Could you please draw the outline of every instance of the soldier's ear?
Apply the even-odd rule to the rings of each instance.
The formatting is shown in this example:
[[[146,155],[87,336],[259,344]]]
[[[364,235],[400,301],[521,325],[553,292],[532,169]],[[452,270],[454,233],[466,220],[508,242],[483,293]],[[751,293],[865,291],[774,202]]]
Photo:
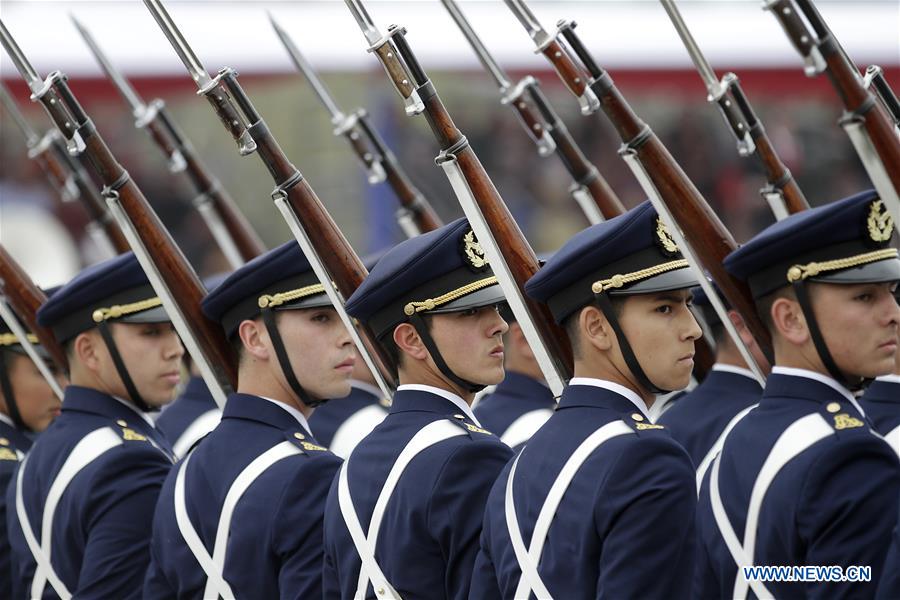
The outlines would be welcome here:
[[[810,338],[808,326],[798,301],[785,297],[779,297],[774,300],[771,306],[770,313],[773,325],[778,334],[794,346],[804,345]]]
[[[406,323],[402,323],[395,327],[393,334],[393,340],[400,352],[407,355],[416,360],[426,360],[429,355],[424,343],[413,325]]]
[[[71,344],[72,353],[78,362],[83,365],[90,371],[95,373],[99,371],[101,362],[104,356],[108,356],[108,351],[98,331],[93,330],[89,330],[78,334]]]
[[[597,306],[589,305],[582,309],[578,316],[579,330],[580,334],[579,338],[583,349],[590,347],[603,351],[609,350],[612,346],[615,335],[608,321],[602,311]]]
[[[269,347],[267,346],[268,336],[261,319],[245,320],[240,323],[238,329],[238,335],[241,341],[245,354],[249,357],[264,361],[269,360],[270,356]]]

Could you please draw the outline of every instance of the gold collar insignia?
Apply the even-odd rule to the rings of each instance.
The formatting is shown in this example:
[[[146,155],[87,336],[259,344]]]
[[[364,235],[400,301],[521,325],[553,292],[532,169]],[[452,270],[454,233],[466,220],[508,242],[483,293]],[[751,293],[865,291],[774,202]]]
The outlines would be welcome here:
[[[662,219],[658,217],[656,223],[656,231],[655,229],[656,240],[665,255],[672,256],[678,253],[679,249],[674,239]]]
[[[870,238],[873,242],[880,243],[889,241],[893,232],[893,217],[888,211],[883,201],[879,199],[872,202],[870,208],[866,221],[866,228]]]

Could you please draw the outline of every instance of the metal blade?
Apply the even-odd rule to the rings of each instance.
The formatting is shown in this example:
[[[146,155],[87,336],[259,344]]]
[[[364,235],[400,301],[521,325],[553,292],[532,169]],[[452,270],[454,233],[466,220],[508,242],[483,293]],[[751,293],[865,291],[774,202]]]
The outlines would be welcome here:
[[[20,111],[18,106],[5,85],[0,84],[0,99],[8,112],[23,133],[26,140],[26,144],[29,148],[39,142],[40,138],[37,133],[30,125]]]
[[[0,41],[18,70],[26,82],[33,93],[37,93],[41,91],[43,87],[43,81],[32,66],[8,31],[4,23],[0,19]]]
[[[523,0],[504,0],[506,4],[524,27],[534,42],[540,47],[551,39],[551,38],[541,25],[535,16],[525,4]]]
[[[714,71],[711,66],[702,53],[682,17],[679,10],[675,4],[674,0],[660,0],[674,25],[709,92],[713,97],[717,97],[721,87]]]
[[[462,32],[474,50],[480,61],[493,78],[501,90],[505,91],[511,86],[511,82],[505,72],[495,61],[472,28],[466,18],[461,11],[455,0],[441,0],[443,4]]]
[[[70,18],[79,32],[102,69],[115,86],[126,101],[130,105],[135,116],[139,116],[145,113],[147,106],[130,84],[121,73],[116,70],[103,52],[99,47],[93,37],[74,15],[70,14]]]
[[[191,76],[200,89],[204,89],[211,81],[210,76],[174,23],[160,0],[143,0],[145,4],[170,42]]]
[[[350,10],[370,45],[373,45],[383,37],[375,26],[372,19],[363,5],[360,0],[344,0]]]
[[[344,120],[345,116],[340,110],[328,91],[324,84],[318,77],[312,67],[302,55],[290,36],[284,31],[276,21],[273,16],[269,12],[269,19],[274,29],[295,65],[303,74],[312,86],[315,92],[332,116],[332,122],[337,123]]]

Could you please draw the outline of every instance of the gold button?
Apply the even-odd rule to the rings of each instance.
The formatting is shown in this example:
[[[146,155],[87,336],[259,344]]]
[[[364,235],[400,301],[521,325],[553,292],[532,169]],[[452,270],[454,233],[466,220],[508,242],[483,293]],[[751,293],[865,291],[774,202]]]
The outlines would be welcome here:
[[[836,413],[840,411],[841,409],[841,405],[837,402],[831,402],[826,406],[826,410],[831,413]]]
[[[296,432],[295,434],[294,432],[294,437],[299,440],[303,440],[305,439],[305,435],[304,434],[300,432]]]
[[[121,426],[122,427],[127,427],[127,425],[126,421],[125,421],[121,419],[117,420],[117,425]]]
[[[464,420],[466,417],[464,415],[460,414],[456,414],[452,416],[457,419]]]
[[[380,595],[384,595],[385,591],[384,588],[379,588],[377,592]]]
[[[0,445],[4,446],[8,446],[9,445],[9,441],[8,439],[4,437],[5,438],[0,438]]]
[[[639,422],[644,420],[644,416],[639,413],[633,413],[631,416],[632,419]]]

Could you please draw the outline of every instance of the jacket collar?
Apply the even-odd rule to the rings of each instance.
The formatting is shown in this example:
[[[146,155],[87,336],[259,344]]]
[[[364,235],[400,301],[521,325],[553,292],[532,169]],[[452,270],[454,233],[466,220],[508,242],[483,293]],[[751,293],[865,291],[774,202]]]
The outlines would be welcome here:
[[[760,404],[763,407],[777,403],[782,399],[787,398],[812,402],[819,404],[837,401],[844,401],[851,404],[864,416],[864,412],[850,392],[832,379],[820,374],[801,369],[788,369],[776,366],[768,377]]]
[[[449,392],[431,386],[415,385],[400,385],[395,393],[389,414],[404,412],[429,412],[444,415],[462,414],[480,426],[479,422],[472,413],[471,409],[462,398]]]
[[[228,397],[223,413],[222,419],[240,419],[254,421],[285,431],[296,431],[302,428],[306,434],[311,435],[308,425],[303,426],[299,420],[277,402],[251,394],[231,393]]]
[[[589,378],[573,378],[564,391],[560,401],[558,410],[574,407],[606,408],[624,414],[633,414],[637,412],[649,421],[646,408],[641,408],[637,403],[642,401],[637,395],[620,385],[604,380]]]
[[[542,406],[546,405],[553,401],[553,396],[548,386],[543,382],[524,374],[512,371],[506,371],[505,377],[501,383],[496,386],[494,393],[502,393],[509,396],[513,396],[524,401],[531,401]]]
[[[21,431],[12,424],[11,419],[8,423],[6,419],[0,419],[0,438],[6,438],[9,445],[5,444],[0,439],[0,447],[11,447],[24,453],[28,451],[34,442]],[[5,414],[0,416],[5,417]]]
[[[714,366],[700,385],[706,386],[710,386],[751,393],[761,394],[763,389],[759,384],[755,377],[749,377],[744,374],[730,371],[717,369]]]
[[[868,387],[863,397],[867,401],[871,401],[900,404],[900,382],[880,378],[876,378]]]

